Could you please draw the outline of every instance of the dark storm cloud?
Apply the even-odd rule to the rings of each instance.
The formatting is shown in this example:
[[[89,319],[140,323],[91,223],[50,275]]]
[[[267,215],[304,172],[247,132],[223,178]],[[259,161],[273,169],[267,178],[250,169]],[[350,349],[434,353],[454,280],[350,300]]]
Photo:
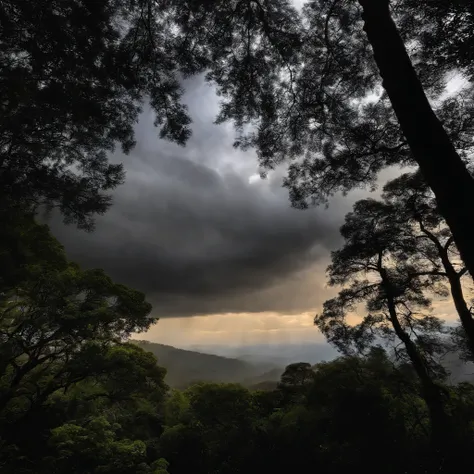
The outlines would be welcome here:
[[[285,294],[283,282],[327,256],[328,250],[337,243],[339,219],[324,210],[302,212],[290,208],[286,191],[281,188],[281,177],[275,175],[267,181],[248,179],[258,171],[254,154],[236,151],[232,147],[233,132],[231,128],[211,124],[217,108],[212,91],[205,85],[195,82],[189,86],[188,101],[194,118],[193,137],[186,147],[182,148],[157,140],[150,111],[145,111],[137,130],[137,146],[127,158],[117,152],[111,159],[124,162],[127,173],[126,183],[115,192],[113,206],[106,215],[98,218],[96,231],[90,235],[52,222],[52,228],[72,258],[87,267],[103,267],[114,279],[146,292],[159,316],[180,316],[226,312],[305,309],[303,301],[292,302],[292,294]],[[279,287],[277,298],[267,291],[275,285]]]

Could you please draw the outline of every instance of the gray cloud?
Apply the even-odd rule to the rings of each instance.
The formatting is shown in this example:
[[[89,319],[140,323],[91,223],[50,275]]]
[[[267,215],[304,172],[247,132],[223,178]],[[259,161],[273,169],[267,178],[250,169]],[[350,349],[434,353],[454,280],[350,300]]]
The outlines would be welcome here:
[[[71,227],[65,227],[55,220],[50,223],[55,234],[64,245],[70,257],[85,266],[104,268],[114,279],[146,292],[159,317],[230,312],[273,311],[284,312],[309,310],[322,299],[309,296],[323,286],[323,272],[329,250],[339,243],[338,228],[348,204],[337,202],[327,212],[323,209],[301,211],[290,209],[287,193],[281,186],[282,170],[263,181],[256,179],[257,163],[253,153],[232,149],[233,129],[228,125],[215,126],[212,122],[218,108],[212,89],[197,80],[189,83],[187,99],[194,119],[193,136],[185,149],[159,140],[150,110],[145,110],[136,130],[138,144],[128,157],[116,152],[110,160],[123,163],[127,171],[126,183],[115,191],[113,206],[106,215],[98,218],[96,231],[89,235]],[[310,279],[310,268],[319,273]]]

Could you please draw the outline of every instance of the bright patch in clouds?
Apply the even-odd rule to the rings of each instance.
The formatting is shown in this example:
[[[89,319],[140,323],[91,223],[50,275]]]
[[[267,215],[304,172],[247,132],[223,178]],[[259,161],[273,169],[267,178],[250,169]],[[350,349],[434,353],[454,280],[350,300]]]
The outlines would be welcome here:
[[[165,318],[161,320],[146,333],[147,340],[183,347],[203,344],[228,344],[232,346],[243,346],[251,344],[292,344],[313,342],[318,343],[323,342],[324,338],[313,324],[314,313],[307,313],[291,315],[285,315],[269,312],[260,313],[243,313],[215,314],[211,316],[198,316],[183,318]],[[137,335],[136,338],[141,339],[144,335]]]

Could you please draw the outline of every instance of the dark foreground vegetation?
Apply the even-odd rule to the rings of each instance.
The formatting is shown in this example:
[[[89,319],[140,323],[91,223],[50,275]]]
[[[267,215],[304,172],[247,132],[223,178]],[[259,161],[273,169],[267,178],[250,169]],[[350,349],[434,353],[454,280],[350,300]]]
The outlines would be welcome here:
[[[467,383],[449,385],[441,360],[446,353],[455,352],[466,360],[474,359],[474,324],[469,290],[474,270],[473,238],[474,192],[472,165],[474,126],[474,4],[467,0],[314,0],[299,13],[286,0],[77,0],[0,1],[0,472],[5,473],[258,473],[267,472],[470,473],[474,439],[474,387]],[[390,166],[405,173],[386,184],[378,197],[357,202],[341,229],[344,245],[332,254],[328,283],[341,289],[315,318],[315,323],[342,357],[313,367],[303,362],[287,366],[275,391],[251,391],[239,385],[204,383],[179,391],[167,388],[164,371],[153,355],[128,342],[131,334],[145,331],[155,322],[144,294],[112,281],[102,270],[84,270],[67,259],[60,244],[38,220],[38,211],[62,214],[65,222],[92,232],[95,214],[104,213],[112,202],[109,192],[124,181],[122,166],[109,164],[107,156],[119,144],[126,154],[134,145],[133,126],[145,101],[153,108],[160,137],[184,145],[191,132],[187,109],[181,102],[183,78],[203,73],[222,98],[218,122],[233,121],[238,132],[235,147],[255,148],[263,173],[292,158],[284,183],[296,208],[326,201],[332,194],[375,185],[380,171]],[[452,303],[452,325],[436,317],[436,303],[448,297]],[[444,87],[453,74],[465,87],[453,94]]]

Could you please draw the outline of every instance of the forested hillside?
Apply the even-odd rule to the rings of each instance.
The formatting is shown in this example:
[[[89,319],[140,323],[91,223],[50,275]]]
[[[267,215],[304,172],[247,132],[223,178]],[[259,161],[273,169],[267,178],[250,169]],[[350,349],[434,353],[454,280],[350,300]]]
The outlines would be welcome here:
[[[1,0],[0,11],[0,474],[257,474],[268,473],[471,474],[474,445],[474,316],[473,305],[474,251],[474,2],[470,0],[315,0],[305,2],[283,0]],[[286,340],[309,341],[306,332],[318,330],[339,355],[329,362],[294,361],[282,369],[262,370],[245,361],[192,352],[135,340],[164,318],[229,316],[241,318],[240,341],[285,334]],[[199,106],[216,113],[214,126],[233,134],[233,148],[207,130],[187,105],[200,91],[193,79],[210,86],[217,99]],[[77,261],[52,232],[53,224],[76,235]],[[164,160],[165,144],[138,132],[141,117],[154,126],[158,138],[173,144]],[[136,186],[116,194],[126,179],[124,163],[142,156],[141,166],[128,174]],[[337,202],[345,218],[326,213],[298,211]],[[186,159],[180,155],[195,129],[203,133]],[[232,339],[222,326],[200,333],[226,334],[220,345]],[[295,209],[282,208],[281,184]],[[112,208],[117,219],[114,225],[102,217]],[[151,172],[157,159],[164,159],[160,172]],[[258,189],[257,176],[271,179]],[[149,192],[153,187],[166,190],[163,196]],[[316,328],[301,321],[310,314]],[[103,232],[100,246],[92,237]],[[320,268],[329,261],[325,278]]]
[[[175,388],[185,388],[193,383],[210,381],[215,382],[253,384],[253,378],[262,375],[263,371],[258,365],[254,365],[235,359],[222,357],[214,355],[180,349],[170,346],[144,341],[134,341],[139,347],[153,354],[158,360],[160,365],[166,368],[166,375],[165,380],[168,385]],[[278,380],[282,370],[276,369],[276,379],[275,373],[269,374],[273,377],[262,381],[271,381]]]

